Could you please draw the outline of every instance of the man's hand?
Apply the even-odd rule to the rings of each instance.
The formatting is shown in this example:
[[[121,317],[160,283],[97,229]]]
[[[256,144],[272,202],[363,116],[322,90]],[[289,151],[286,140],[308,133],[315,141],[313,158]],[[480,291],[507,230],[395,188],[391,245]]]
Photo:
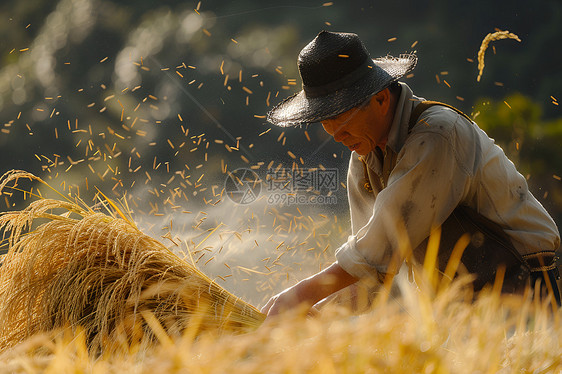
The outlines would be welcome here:
[[[302,304],[306,301],[301,301],[299,296],[298,288],[299,284],[287,289],[280,293],[270,298],[266,305],[260,311],[265,314],[269,317],[276,315],[283,311],[293,309],[301,304]]]
[[[262,313],[267,314],[268,318],[287,310],[293,309],[300,305],[306,305],[309,310],[315,304],[326,297],[356,282],[358,279],[343,270],[337,263],[333,263],[330,267],[302,281],[280,293],[272,297],[262,309]]]

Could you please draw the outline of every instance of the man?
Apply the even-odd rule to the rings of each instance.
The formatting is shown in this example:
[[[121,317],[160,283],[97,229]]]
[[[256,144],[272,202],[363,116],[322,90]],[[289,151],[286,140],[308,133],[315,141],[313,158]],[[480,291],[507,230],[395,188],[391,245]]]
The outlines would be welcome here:
[[[299,53],[298,64],[303,83],[302,91],[284,100],[268,113],[268,121],[283,127],[319,122],[335,141],[342,143],[352,151],[347,179],[352,235],[336,252],[336,261],[329,267],[271,298],[262,310],[270,316],[304,303],[311,307],[319,301],[364,277],[374,277],[381,281],[395,273],[406,256],[404,248],[413,248],[413,258],[423,262],[428,238],[432,229],[441,225],[442,234],[437,265],[442,272],[458,239],[467,231],[472,238],[462,256],[462,268],[475,275],[474,288],[478,290],[494,280],[501,267],[504,275],[503,292],[519,292],[538,279],[559,297],[556,281],[555,252],[560,243],[558,230],[553,220],[529,191],[525,178],[519,174],[500,148],[469,118],[446,104],[431,105],[414,95],[409,87],[398,80],[414,69],[418,59],[413,55],[372,59],[356,34],[323,31]]]

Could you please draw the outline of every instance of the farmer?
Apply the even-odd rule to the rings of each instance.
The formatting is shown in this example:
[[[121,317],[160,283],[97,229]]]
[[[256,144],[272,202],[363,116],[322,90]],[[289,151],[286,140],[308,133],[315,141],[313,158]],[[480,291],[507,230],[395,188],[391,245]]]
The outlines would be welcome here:
[[[268,113],[268,121],[282,127],[321,122],[326,132],[352,152],[347,177],[348,198],[351,214],[351,236],[335,252],[336,261],[328,267],[271,298],[261,311],[271,316],[304,303],[310,306],[365,277],[372,277],[382,282],[395,274],[404,260],[423,262],[429,235],[437,226],[442,229],[437,266],[443,272],[455,244],[462,235],[469,235],[469,243],[462,255],[459,270],[475,275],[473,286],[476,291],[503,275],[503,292],[518,293],[539,280],[545,290],[551,290],[556,301],[561,303],[556,281],[558,274],[555,262],[555,253],[560,243],[559,232],[553,220],[529,190],[526,181],[499,147],[468,117],[446,104],[430,102],[415,96],[408,85],[398,80],[413,70],[417,62],[416,55],[372,59],[356,34],[321,31],[298,55],[298,67],[303,83],[303,90],[281,102]],[[403,248],[413,248],[409,256]]]

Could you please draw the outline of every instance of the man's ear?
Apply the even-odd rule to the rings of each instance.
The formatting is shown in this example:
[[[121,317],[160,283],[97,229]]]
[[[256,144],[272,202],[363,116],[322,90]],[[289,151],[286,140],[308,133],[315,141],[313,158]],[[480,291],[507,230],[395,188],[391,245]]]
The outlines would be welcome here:
[[[383,114],[387,112],[389,107],[390,107],[390,91],[387,87],[374,96],[374,98],[377,104],[380,108]]]

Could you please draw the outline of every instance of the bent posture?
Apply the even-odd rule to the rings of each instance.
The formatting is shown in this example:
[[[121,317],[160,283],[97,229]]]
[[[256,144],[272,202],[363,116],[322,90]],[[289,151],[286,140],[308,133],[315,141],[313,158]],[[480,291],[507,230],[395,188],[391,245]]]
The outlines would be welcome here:
[[[525,179],[497,145],[468,117],[446,104],[429,102],[414,95],[409,86],[398,80],[414,69],[418,59],[413,55],[372,59],[356,34],[323,31],[299,53],[298,64],[303,83],[302,91],[284,100],[268,113],[268,120],[275,125],[286,127],[321,122],[326,132],[352,152],[347,176],[348,196],[351,213],[351,237],[336,250],[336,261],[329,267],[271,298],[262,310],[270,316],[303,303],[313,306],[317,302],[364,277],[373,277],[381,281],[395,273],[406,254],[401,253],[406,241],[413,250],[413,259],[423,259],[428,237],[433,228],[442,226],[442,236],[437,266],[443,270],[459,237],[465,233],[471,234],[471,240],[461,259],[463,268],[477,277],[472,286],[478,290],[495,279],[496,272],[501,266],[505,271],[503,292],[519,292],[538,280],[555,291],[554,296],[559,304],[560,297],[556,284],[555,252],[560,245],[560,237],[554,221],[529,190]]]

